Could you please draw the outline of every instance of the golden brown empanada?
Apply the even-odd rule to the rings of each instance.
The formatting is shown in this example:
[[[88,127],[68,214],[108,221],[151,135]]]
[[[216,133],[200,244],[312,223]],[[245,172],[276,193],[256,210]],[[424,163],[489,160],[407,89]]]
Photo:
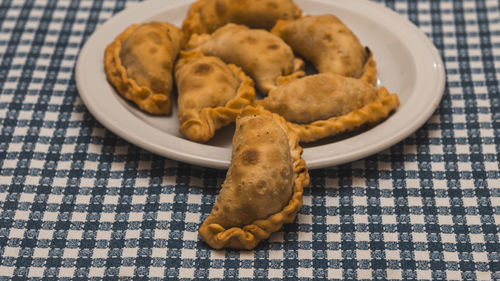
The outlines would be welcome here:
[[[336,16],[329,14],[323,15],[308,15],[292,21],[279,20],[273,28],[271,32],[281,37],[295,51],[313,64],[319,73],[332,73],[350,77],[359,78],[369,83],[376,84],[376,66],[373,56],[368,48],[363,47],[354,33],[339,19]]]
[[[130,26],[122,33],[106,48],[104,62],[106,74],[109,81],[123,97],[137,104],[140,109],[152,114],[171,114],[171,92],[173,83],[172,70],[175,59],[185,40],[182,31],[171,24],[159,22],[151,22],[139,25],[135,24]]]
[[[217,56],[227,63],[231,63],[241,67],[243,71],[253,78],[259,90],[264,93],[276,87],[277,83],[280,79],[284,79],[293,80],[293,77],[299,77],[305,75],[301,69],[305,66],[302,61],[294,57],[292,49],[281,39],[267,31],[260,29],[250,29],[246,26],[233,24],[230,23],[220,28],[211,35],[205,34],[200,35],[194,34],[189,41],[187,45],[187,49],[201,52],[206,55]]]
[[[303,124],[310,123],[317,120],[327,119],[333,116],[339,116],[360,108],[366,104],[374,101],[377,96],[377,89],[373,86],[353,78],[332,74],[324,73],[322,74],[310,75],[283,85],[269,92],[268,96],[261,100],[256,100],[255,105],[261,105],[266,109],[272,112],[277,113],[284,117],[288,121]]]
[[[178,118],[181,125],[179,131],[191,140],[204,143],[213,137],[215,130],[233,122],[245,106],[252,103],[255,95],[254,82],[238,67],[232,64],[228,65],[218,58],[197,53],[181,52],[180,58],[175,65],[175,76],[178,94]]]
[[[309,184],[309,177],[305,163],[301,157],[302,149],[297,143],[297,137],[287,131],[286,123],[284,119],[261,108],[248,106],[236,122],[236,130],[233,140],[233,152],[230,166],[216,202],[210,214],[200,227],[199,232],[204,241],[215,249],[225,248],[246,249],[252,249],[262,240],[268,238],[272,232],[278,231],[284,223],[288,223],[293,221],[302,204],[303,187]]]
[[[300,17],[301,11],[292,0],[199,0],[192,4],[185,19],[182,27],[184,32],[189,35],[196,33],[198,34],[205,33],[211,33],[220,27],[228,23],[242,24],[252,28],[258,28],[270,30],[279,19],[290,20]]]
[[[291,130],[297,133],[301,142],[311,142],[319,139],[355,129],[361,125],[379,122],[398,106],[399,102],[397,94],[389,94],[385,88],[378,89],[366,82],[357,79],[329,73],[323,73],[304,77],[285,84],[270,92],[266,98],[254,101],[254,104],[262,106],[269,111],[277,113],[284,117],[289,122]]]

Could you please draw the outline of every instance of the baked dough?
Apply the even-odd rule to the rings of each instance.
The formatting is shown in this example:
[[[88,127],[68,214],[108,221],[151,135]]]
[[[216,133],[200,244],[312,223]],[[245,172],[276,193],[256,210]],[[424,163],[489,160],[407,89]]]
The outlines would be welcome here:
[[[265,30],[259,29],[250,29],[245,26],[230,23],[220,28],[211,35],[205,34],[200,35],[194,34],[188,42],[186,49],[201,52],[206,55],[213,56],[217,56],[227,63],[232,63],[242,68],[244,72],[254,79],[257,87],[264,94],[277,86],[278,81],[284,79],[291,80],[306,74],[302,70],[304,66],[303,61],[294,57],[292,49],[280,38]]]
[[[240,68],[234,65],[228,65],[218,58],[197,53],[181,52],[180,58],[175,65],[175,77],[178,94],[178,118],[181,125],[179,130],[186,137],[197,142],[205,142],[212,138],[216,130],[233,122],[245,106],[252,103],[255,95],[254,83]]]
[[[319,73],[332,73],[350,77],[359,78],[369,83],[376,84],[376,65],[372,54],[369,49],[364,47],[354,33],[339,19],[336,16],[329,14],[324,15],[308,15],[295,20],[288,21],[284,20],[279,20],[273,28],[271,32],[282,38],[286,43],[290,45],[295,52],[301,55],[312,63]]]
[[[369,103],[374,101],[377,96],[377,90],[374,86],[356,79],[328,73],[321,73],[323,74],[310,75],[283,85],[269,92],[268,96],[261,100],[255,100],[255,105],[261,105],[266,109],[270,111],[281,115],[288,121],[296,123],[305,124],[335,116],[343,115],[360,108]]]
[[[293,221],[302,204],[303,187],[309,184],[309,175],[304,161],[301,157],[302,149],[297,143],[297,137],[287,131],[284,119],[261,108],[248,106],[236,122],[236,130],[233,140],[233,152],[230,166],[216,202],[211,212],[199,229],[199,234],[207,244],[216,249],[224,248],[245,249],[252,249],[262,240],[268,238],[272,232],[278,231],[284,223],[288,223]]]
[[[184,32],[189,35],[195,33],[199,34],[204,33],[211,33],[227,23],[243,24],[249,27],[270,30],[279,19],[290,20],[300,17],[301,11],[292,0],[199,0],[192,4],[184,21],[182,27]]]
[[[120,34],[105,50],[104,66],[108,80],[120,95],[136,104],[141,110],[153,114],[171,114],[171,94],[173,83],[172,73],[174,62],[185,40],[182,31],[178,28],[170,24],[161,22],[151,22],[143,24],[133,24]]]
[[[383,87],[379,89],[366,82],[357,79],[334,74],[324,73],[307,76],[283,85],[270,92],[266,98],[254,101],[254,105],[259,105],[270,111],[281,115],[288,121],[290,129],[298,135],[301,142],[310,142],[356,129],[362,125],[376,123],[389,115],[399,104],[399,100],[396,94],[391,94]]]

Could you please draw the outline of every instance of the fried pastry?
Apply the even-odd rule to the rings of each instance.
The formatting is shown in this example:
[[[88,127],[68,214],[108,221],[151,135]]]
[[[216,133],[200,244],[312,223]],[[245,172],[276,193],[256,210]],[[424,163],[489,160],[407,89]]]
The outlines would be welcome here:
[[[185,40],[182,31],[171,24],[159,22],[151,22],[149,23],[131,25],[124,31],[106,48],[104,63],[107,78],[121,96],[135,103],[141,110],[153,114],[171,114],[171,92],[173,84],[172,72],[175,59]]]
[[[262,240],[268,238],[272,232],[278,231],[284,223],[288,223],[293,221],[302,204],[303,187],[309,184],[309,177],[305,163],[301,157],[302,149],[297,143],[297,137],[287,131],[286,123],[284,119],[261,108],[248,106],[236,122],[236,130],[233,140],[233,152],[230,166],[216,202],[210,214],[203,223],[199,230],[200,235],[205,242],[213,248],[253,249]]]
[[[199,0],[192,4],[184,21],[182,27],[184,32],[189,35],[196,33],[198,34],[205,33],[212,33],[218,28],[228,23],[242,24],[252,28],[266,29],[270,30],[279,19],[290,20],[300,17],[301,11],[292,0]]]
[[[270,111],[281,115],[288,121],[290,129],[298,134],[301,142],[310,142],[356,129],[364,124],[372,124],[380,121],[398,106],[399,102],[397,94],[391,94],[383,87],[379,89],[368,83],[357,79],[329,73],[322,73],[304,77],[285,84],[270,92],[266,98],[254,101],[254,105],[259,105]]]
[[[181,125],[179,130],[186,137],[197,142],[205,142],[212,138],[216,130],[233,122],[245,106],[252,103],[255,95],[254,82],[238,67],[232,64],[228,65],[218,58],[197,53],[181,52],[180,58],[175,65],[175,77],[178,94],[178,118]]]
[[[211,35],[205,34],[200,35],[194,34],[189,41],[186,48],[193,51],[198,51],[210,56],[217,56],[227,63],[235,64],[243,69],[243,71],[253,78],[259,90],[265,94],[270,90],[276,87],[278,81],[282,79],[291,80],[304,75],[303,69],[304,65],[302,61],[294,57],[292,49],[281,39],[267,31],[260,29],[250,29],[246,26],[233,24],[230,23],[220,28]]]
[[[282,38],[286,43],[290,45],[295,52],[301,55],[312,63],[319,73],[332,73],[350,77],[359,78],[369,83],[376,84],[376,65],[372,54],[369,49],[364,47],[354,33],[339,19],[336,16],[329,14],[324,15],[308,15],[293,21],[279,20],[273,28],[271,32]]]

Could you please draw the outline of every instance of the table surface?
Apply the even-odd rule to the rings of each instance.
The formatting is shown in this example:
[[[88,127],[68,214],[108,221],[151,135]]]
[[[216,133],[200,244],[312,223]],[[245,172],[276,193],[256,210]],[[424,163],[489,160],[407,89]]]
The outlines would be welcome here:
[[[287,225],[252,251],[212,250],[200,240],[196,230],[210,211],[226,172],[174,161],[152,154],[128,143],[100,125],[89,113],[79,97],[74,78],[75,63],[79,50],[95,28],[135,1],[69,0],[4,0],[0,4],[0,273],[2,277],[69,279],[103,278],[124,279],[168,278],[172,279],[308,279],[481,280],[500,279],[500,181],[499,177],[500,123],[499,95],[500,65],[500,3],[495,0],[434,1],[391,0],[379,1],[410,20],[431,38],[442,56],[447,71],[447,82],[442,102],[428,122],[405,140],[378,154],[352,163],[310,171],[311,183],[304,192],[304,204],[295,222]]]

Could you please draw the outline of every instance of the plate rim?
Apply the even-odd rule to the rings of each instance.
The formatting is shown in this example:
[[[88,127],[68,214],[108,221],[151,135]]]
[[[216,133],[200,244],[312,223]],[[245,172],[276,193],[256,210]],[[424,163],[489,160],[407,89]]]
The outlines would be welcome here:
[[[85,75],[85,67],[92,53],[92,49],[100,35],[112,32],[120,21],[137,22],[142,22],[152,17],[151,10],[160,12],[160,7],[164,11],[187,5],[194,1],[151,0],[135,4],[116,14],[95,30],[85,43],[78,56],[75,72],[75,78],[79,95],[89,112],[105,127],[129,142],[151,152],[174,160],[207,167],[222,169],[227,169],[230,162],[230,151],[226,148],[217,147],[193,142],[166,133],[140,120],[142,124],[138,124],[139,119],[123,107],[115,109],[120,116],[110,116],[105,106],[96,101],[96,97],[88,94],[88,86]],[[304,148],[303,156],[309,169],[315,169],[338,165],[364,158],[388,148],[403,140],[416,131],[426,123],[438,107],[444,93],[446,77],[443,62],[440,54],[428,37],[410,21],[390,9],[379,3],[363,0],[352,0],[348,2],[333,2],[325,0],[315,0],[310,2],[317,2],[334,6],[342,6],[347,9],[357,7],[356,12],[362,14],[363,10],[370,9],[370,13],[380,14],[384,16],[380,20],[401,23],[398,28],[410,29],[414,38],[422,43],[432,59],[435,81],[431,90],[435,94],[428,104],[432,105],[421,111],[418,118],[412,122],[396,135],[389,136],[386,140],[369,145],[355,151],[349,151],[339,155],[326,156],[322,153],[325,149],[346,146],[346,140],[316,147]],[[165,138],[165,142],[174,140],[179,143],[176,149],[151,140],[150,138]],[[139,126],[139,135],[129,132],[122,126],[124,123]],[[383,125],[388,126],[389,118],[377,126]],[[314,154],[322,154],[322,157],[314,158]],[[101,62],[102,74],[104,74],[104,68]],[[110,42],[117,34],[111,38],[106,38]],[[193,149],[197,151],[196,155],[192,154]],[[121,31],[124,25],[119,25]],[[361,137],[364,133],[354,137]],[[399,108],[394,115],[402,109]],[[103,57],[103,52],[98,56]],[[144,138],[145,133],[148,137]]]

